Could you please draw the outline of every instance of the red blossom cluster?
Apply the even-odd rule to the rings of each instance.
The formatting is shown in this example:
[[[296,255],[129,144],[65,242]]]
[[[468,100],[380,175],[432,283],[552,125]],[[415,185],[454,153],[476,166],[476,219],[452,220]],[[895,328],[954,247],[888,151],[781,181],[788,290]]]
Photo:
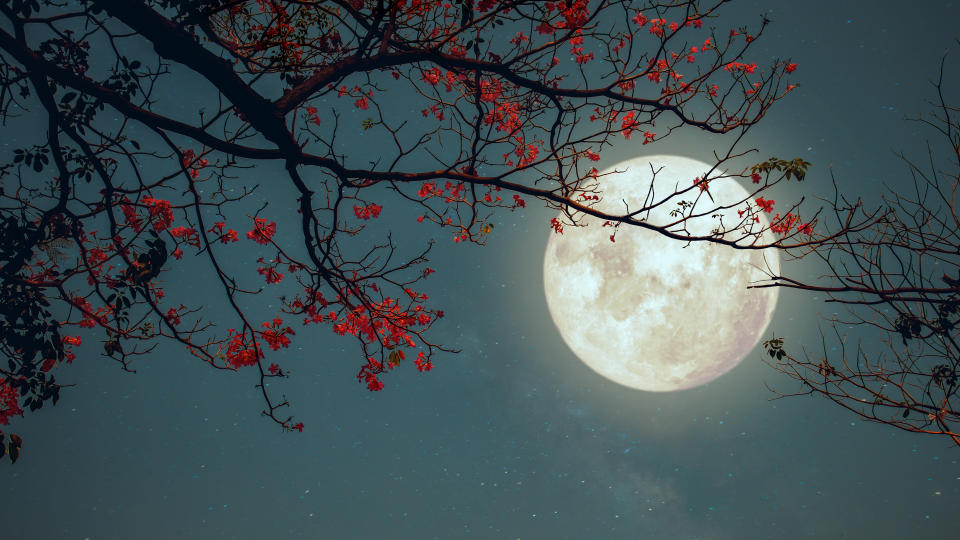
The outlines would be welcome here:
[[[22,415],[23,411],[18,404],[19,395],[16,389],[5,380],[0,380],[0,424],[7,425],[11,416],[18,415]]]
[[[708,191],[710,179],[701,179],[701,177],[697,177],[693,180],[693,184],[699,188],[701,192]]]
[[[271,321],[265,322],[261,326],[267,329],[260,332],[260,336],[267,344],[271,350],[275,351],[280,349],[289,347],[291,341],[288,336],[296,334],[290,326],[283,326],[283,320],[279,318],[275,318]]]
[[[247,332],[239,333],[232,329],[227,332],[230,336],[224,356],[228,363],[235,369],[242,367],[255,365],[262,356],[262,353],[255,342],[255,338],[248,337]]]
[[[265,218],[254,218],[254,228],[246,233],[248,238],[260,244],[267,244],[271,242],[272,238],[276,232],[276,222],[269,222],[269,224]]]
[[[199,178],[200,172],[201,170],[209,165],[209,161],[203,157],[198,159],[195,153],[191,148],[186,150],[182,151],[181,163],[185,170],[187,170],[191,178],[195,179]]]
[[[802,223],[799,216],[789,212],[781,219],[778,212],[773,219],[773,223],[770,228],[771,231],[777,234],[785,235],[789,234],[794,227],[797,232],[810,236],[814,234],[812,222]]]
[[[631,111],[622,119],[621,126],[621,133],[625,139],[629,139],[633,131],[641,124],[635,120],[635,111]]]
[[[341,291],[338,300],[330,301],[321,293],[306,289],[306,298],[298,297],[289,303],[290,310],[305,314],[304,324],[329,322],[336,335],[357,337],[367,344],[376,343],[391,351],[391,361],[386,364],[391,369],[405,357],[400,347],[415,348],[414,335],[419,332],[416,328],[429,326],[433,320],[443,317],[443,311],[429,312],[420,305],[429,298],[426,294],[416,292],[408,287],[404,290],[411,302],[406,308],[396,299],[386,297],[381,300],[350,306],[343,300],[356,295],[346,290]],[[375,360],[364,365],[358,377],[365,380],[370,390],[374,391],[382,389],[382,384],[376,377],[383,369],[383,365]],[[434,271],[428,268],[424,272],[425,277]]]
[[[424,198],[429,196],[433,193],[437,186],[432,182],[425,182],[418,191],[418,196]]]
[[[162,232],[172,225],[174,218],[170,202],[168,201],[147,196],[142,199],[142,203],[147,206],[149,215],[153,222],[153,229],[157,232]]]
[[[190,245],[199,248],[200,246],[200,239],[197,231],[193,228],[182,226],[169,229],[169,234],[176,239],[181,239]]]
[[[355,216],[359,219],[366,220],[379,217],[382,210],[382,206],[374,203],[372,203],[363,206],[355,204],[353,208]]]
[[[273,283],[280,283],[283,279],[283,274],[277,271],[275,267],[269,266],[261,266],[257,268],[257,273],[264,277],[267,281],[268,284]],[[264,261],[261,258],[260,261]]]
[[[121,210],[124,216],[125,223],[134,230],[139,232],[142,227],[142,222],[140,217],[137,212],[137,209],[130,203],[129,198],[125,198],[124,204],[121,204]]]
[[[467,80],[466,74],[458,74],[449,70],[445,71],[436,66],[423,71],[421,77],[423,81],[432,86],[436,86],[442,83],[446,92],[451,92],[456,84],[461,83]],[[485,95],[481,95],[481,100],[492,101],[489,94]],[[485,92],[481,90],[482,94]]]
[[[563,234],[563,226],[561,222],[556,218],[552,218],[550,222],[551,226],[555,233],[559,234]]]
[[[91,328],[98,324],[106,324],[105,317],[110,311],[110,307],[103,307],[95,309],[86,298],[74,295],[69,298],[69,304],[81,311],[82,317],[81,321],[76,324],[83,328]]]
[[[316,107],[308,106],[306,109],[306,113],[307,121],[315,125],[321,125],[321,120],[318,115],[318,111]]]
[[[179,314],[179,309],[170,307],[166,314],[166,319],[171,325],[176,326],[182,323],[181,318]],[[181,304],[180,309],[184,309],[186,307]]]
[[[581,31],[577,30],[574,37],[569,40],[571,47],[570,51],[573,56],[576,63],[579,64],[584,64],[592,61],[595,57],[594,52],[585,52],[583,45],[584,40]]]
[[[61,340],[64,345],[75,346],[81,346],[81,336],[74,336],[64,335]],[[68,362],[72,362],[75,358],[75,354],[65,348],[65,357]]]
[[[239,241],[237,231],[228,228],[224,233],[225,222],[217,221],[214,226],[206,231],[218,235],[216,240],[225,244]]]
[[[483,120],[484,125],[494,125],[499,132],[514,133],[520,130],[523,125],[523,121],[521,117],[521,104],[516,102],[506,101],[497,101],[495,107],[485,114]],[[491,94],[491,101],[496,101]]]
[[[536,161],[539,154],[539,147],[534,144],[526,142],[527,141],[520,135],[514,137],[514,148],[513,155],[517,156],[516,167],[523,167]],[[504,155],[504,162],[509,166],[514,166],[514,161],[510,156],[510,152]]]
[[[439,188],[434,182],[428,182],[422,184],[418,190],[417,195],[422,198],[437,197],[443,199],[445,203],[457,202],[463,200],[463,195],[467,188],[466,183],[460,182],[455,184],[451,181],[447,181],[443,188]],[[499,192],[499,188],[495,187],[494,190]],[[491,199],[485,202],[491,202]]]
[[[757,67],[757,63],[751,63],[749,64],[737,62],[732,62],[725,65],[724,69],[731,72],[736,71],[747,72],[745,73],[751,74],[755,73]]]
[[[769,213],[773,211],[775,201],[763,198],[764,197],[758,197],[755,201],[758,206],[765,212]]]
[[[367,384],[367,388],[371,391],[379,391],[383,389],[384,385],[381,381],[377,379],[377,375],[384,370],[381,363],[372,358],[368,358],[368,362],[366,365],[362,366],[357,376],[358,381],[361,380]]]
[[[418,371],[422,372],[429,371],[433,369],[433,365],[431,361],[427,359],[424,352],[420,351],[414,363]]]
[[[793,214],[789,212],[782,219],[778,212],[774,217],[770,229],[774,233],[783,235],[788,234],[791,230],[800,220],[799,216]]]

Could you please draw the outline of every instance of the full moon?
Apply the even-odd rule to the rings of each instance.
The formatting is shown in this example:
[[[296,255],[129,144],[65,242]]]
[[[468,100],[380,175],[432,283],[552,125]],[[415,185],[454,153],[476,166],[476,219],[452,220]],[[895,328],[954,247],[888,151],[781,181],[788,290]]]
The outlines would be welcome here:
[[[683,242],[640,227],[624,225],[617,229],[614,243],[609,240],[614,229],[593,216],[582,216],[581,227],[565,227],[562,234],[551,233],[544,260],[544,284],[550,314],[566,344],[583,362],[600,375],[625,386],[646,391],[671,391],[693,388],[713,380],[734,368],[756,345],[770,321],[777,299],[777,288],[747,289],[748,284],[765,279],[765,271],[779,272],[779,258],[774,250],[737,249],[708,242]],[[695,178],[703,178],[711,166],[695,160],[676,156],[651,156],[624,161],[603,172],[619,171],[599,178],[597,209],[618,216],[642,208],[645,200],[657,201],[692,186]],[[709,182],[709,199],[704,192],[694,208],[696,214],[707,214],[687,220],[687,233],[705,237],[721,223],[713,214],[721,213],[726,227],[734,226],[741,220],[734,212],[746,203],[714,213],[711,209],[744,200],[750,195],[734,178],[716,178]],[[681,195],[674,195],[642,217],[650,224],[664,225],[678,220],[669,213],[680,208],[679,201],[694,201],[701,190],[693,189]],[[773,234],[766,232],[762,243],[774,242]],[[761,215],[757,226],[767,227],[767,219]],[[721,175],[717,170],[709,178]]]

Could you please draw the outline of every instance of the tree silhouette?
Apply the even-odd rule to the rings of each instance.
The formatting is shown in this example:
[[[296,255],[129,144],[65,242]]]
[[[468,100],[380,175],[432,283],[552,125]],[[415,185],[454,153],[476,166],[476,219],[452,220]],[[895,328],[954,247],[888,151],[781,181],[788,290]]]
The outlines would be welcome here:
[[[868,214],[879,217],[866,228],[851,228],[810,251],[826,266],[827,283],[776,275],[770,285],[827,293],[829,301],[849,306],[847,317],[831,319],[831,340],[824,336],[822,353],[789,354],[781,337],[766,342],[770,365],[802,383],[801,390],[787,395],[820,394],[864,418],[912,432],[946,436],[960,446],[960,399],[958,395],[960,367],[960,219],[957,202],[960,177],[960,109],[945,98],[944,83],[944,56],[936,84],[932,115],[911,119],[928,127],[935,137],[928,144],[928,155],[919,161],[899,153],[913,184],[913,189],[888,189],[880,206]],[[867,213],[861,200],[850,201],[838,195],[832,202],[838,228]],[[864,329],[868,344],[849,345],[844,327]],[[828,341],[836,344],[837,353],[828,352]]]
[[[409,225],[448,242],[485,243],[495,210],[517,210],[533,200],[566,212],[567,220],[543,224],[559,233],[586,213],[618,226],[644,226],[681,241],[710,241],[741,249],[765,248],[755,216],[773,210],[773,200],[757,196],[785,179],[802,179],[809,163],[772,159],[753,168],[733,166],[746,152],[734,147],[774,104],[796,86],[785,79],[798,67],[786,59],[761,68],[749,59],[750,48],[770,22],[762,19],[755,28],[716,28],[716,11],[725,3],[597,1],[169,0],[0,0],[0,113],[9,132],[41,134],[19,142],[1,169],[2,350],[9,360],[3,374],[1,421],[59,398],[55,367],[74,358],[70,348],[92,338],[125,370],[165,338],[216,369],[256,371],[268,416],[289,431],[304,427],[278,411],[289,404],[269,394],[265,380],[290,374],[267,357],[295,340],[292,320],[355,338],[361,366],[357,378],[373,391],[382,389],[382,375],[409,359],[421,372],[433,369],[436,352],[449,350],[430,339],[428,329],[442,315],[416,287],[434,271],[426,266],[433,241],[423,240],[421,252],[402,253],[388,232],[375,241],[366,240],[370,222],[410,214]],[[676,212],[676,222],[658,227],[644,222],[642,214],[670,197],[614,214],[596,210],[599,152],[614,143],[654,144],[680,128],[730,135],[729,146],[699,178],[677,179],[678,192],[693,201]],[[735,223],[721,223],[710,236],[690,236],[683,226],[687,219],[720,211],[708,196],[710,180],[735,175],[753,187]],[[160,276],[187,257],[197,257],[209,272],[195,278],[221,290],[225,308],[217,312],[165,295]],[[777,247],[803,248],[826,239],[812,236],[815,214],[801,222],[796,204],[772,222]],[[282,312],[254,313],[243,297],[262,293],[281,298]],[[277,211],[285,202],[297,209],[297,230],[278,228]],[[258,184],[255,167],[282,166],[283,177]],[[256,261],[259,276],[240,273],[238,259]],[[183,111],[183,94],[205,106]],[[251,256],[232,244],[240,242],[261,251]]]

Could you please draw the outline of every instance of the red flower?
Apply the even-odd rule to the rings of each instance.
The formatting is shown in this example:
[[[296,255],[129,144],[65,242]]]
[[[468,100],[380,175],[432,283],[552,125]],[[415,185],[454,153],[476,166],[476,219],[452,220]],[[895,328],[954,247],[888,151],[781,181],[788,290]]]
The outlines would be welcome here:
[[[186,243],[195,247],[200,247],[200,241],[196,229],[181,226],[169,229],[169,233],[175,238],[183,238]]]
[[[793,73],[797,68],[797,64],[795,63],[790,63],[792,64],[788,64],[785,68],[786,73]]]
[[[0,424],[8,425],[9,417],[15,415],[21,415],[24,413],[18,404],[19,395],[16,388],[9,385],[7,381],[0,381]]]
[[[780,219],[780,215],[778,213],[773,219],[773,223],[770,228],[772,232],[785,235],[788,234],[793,225],[799,222],[799,218],[791,213],[788,213],[784,218]]]
[[[125,204],[120,207],[124,216],[126,224],[131,227],[135,230],[139,232],[141,228],[141,223],[135,207]]]
[[[275,283],[281,282],[283,278],[283,274],[277,272],[274,268],[268,267],[259,267],[257,271],[261,275],[265,276],[266,283],[270,284]]]
[[[752,173],[751,178],[753,183],[758,184],[761,180],[761,175],[758,173]]]
[[[256,218],[254,221],[254,229],[247,232],[247,237],[252,240],[260,244],[268,244],[271,240],[276,231],[276,223],[274,222],[267,223],[266,219],[262,218]]]
[[[270,322],[262,323],[262,327],[269,329],[261,332],[261,336],[271,349],[275,351],[280,349],[289,347],[291,342],[288,336],[296,333],[288,326],[281,329],[282,320],[277,318]]]
[[[383,206],[372,203],[366,206],[354,205],[353,209],[356,217],[365,220],[372,218],[378,218]]]
[[[433,193],[436,187],[436,185],[431,182],[425,182],[418,191],[418,196],[422,197],[426,197]]]
[[[250,366],[256,364],[260,356],[252,340],[246,340],[245,335],[237,334],[233,334],[226,351],[225,355],[228,362],[236,369],[245,366]],[[229,332],[233,333],[233,329]]]
[[[757,65],[756,63],[746,64],[738,62],[731,62],[726,64],[724,68],[727,71],[743,71],[750,74],[756,73]]]
[[[621,122],[621,133],[626,139],[630,138],[632,131],[634,131],[639,124],[639,122],[634,121],[635,115],[635,111],[631,111],[626,115],[625,115]]]
[[[757,205],[764,211],[768,213],[772,212],[775,200],[769,200],[762,198],[764,197],[760,197],[756,199]]]
[[[148,208],[148,213],[154,221],[152,226],[157,233],[167,229],[172,223],[174,219],[170,203],[165,200],[158,199],[148,196],[141,200]]]
[[[358,381],[362,379],[363,381],[367,383],[367,386],[370,391],[378,391],[382,390],[384,386],[382,382],[377,379],[377,374],[381,372],[383,368],[382,364],[372,358],[368,358],[368,363],[362,367],[357,376]]]
[[[550,222],[552,227],[555,232],[559,234],[563,234],[563,228],[562,224],[557,218],[553,218]]]
[[[418,371],[423,372],[432,370],[433,366],[430,360],[426,359],[425,354],[422,350],[418,355],[415,364]]]

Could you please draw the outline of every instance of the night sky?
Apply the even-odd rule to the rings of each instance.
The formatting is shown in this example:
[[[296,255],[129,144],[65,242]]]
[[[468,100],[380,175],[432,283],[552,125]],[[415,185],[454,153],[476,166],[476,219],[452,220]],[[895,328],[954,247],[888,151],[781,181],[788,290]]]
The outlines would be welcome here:
[[[64,390],[59,404],[14,420],[4,430],[24,437],[23,455],[16,464],[1,463],[0,537],[7,538],[654,538],[658,539],[829,538],[950,538],[960,526],[960,451],[946,439],[912,434],[865,422],[820,397],[775,400],[766,385],[790,391],[797,385],[762,363],[760,346],[735,369],[705,387],[673,393],[647,393],[622,387],[593,373],[566,347],[549,316],[543,289],[542,265],[552,212],[530,201],[525,212],[499,214],[486,247],[457,245],[384,203],[383,221],[407,247],[438,238],[429,263],[436,271],[425,287],[435,306],[447,312],[432,337],[463,352],[437,358],[432,373],[418,373],[410,363],[384,377],[385,390],[372,394],[354,380],[361,359],[353,341],[335,336],[327,327],[299,329],[291,349],[270,356],[293,374],[277,383],[306,430],[289,435],[261,415],[262,404],[253,371],[217,372],[168,343],[135,363],[136,374],[123,373],[92,337],[77,352],[77,361],[59,370],[56,380],[78,386]],[[940,0],[927,2],[733,2],[718,25],[757,24],[764,11],[773,21],[749,59],[759,63],[792,56],[801,87],[773,108],[742,147],[756,147],[755,160],[801,157],[813,163],[806,182],[786,184],[773,193],[778,200],[831,195],[830,167],[844,192],[876,202],[883,185],[911,186],[897,151],[922,158],[930,132],[904,118],[931,113],[932,83],[947,48],[947,95],[960,96],[960,46],[956,41],[960,6]],[[837,309],[811,294],[783,291],[768,333],[786,337],[788,348],[819,347],[818,323]],[[645,153],[684,155],[706,161],[729,142],[688,129],[651,146],[624,140],[603,154],[602,167]],[[220,305],[201,265],[184,264],[162,274],[164,282],[196,304]],[[281,173],[264,168],[253,172],[277,214],[292,208]],[[254,299],[269,318],[279,307],[265,294]],[[870,348],[880,335],[854,332]],[[815,276],[816,264],[796,267]]]

